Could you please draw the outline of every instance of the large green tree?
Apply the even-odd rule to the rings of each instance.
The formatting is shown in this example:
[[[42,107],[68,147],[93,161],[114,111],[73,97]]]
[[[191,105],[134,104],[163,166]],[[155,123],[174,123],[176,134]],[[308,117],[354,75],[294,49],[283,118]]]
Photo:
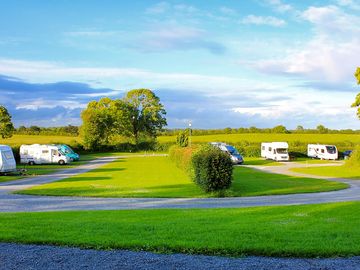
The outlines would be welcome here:
[[[5,138],[9,138],[12,136],[14,129],[14,128],[13,124],[11,120],[11,116],[8,111],[5,107],[0,105],[0,137],[4,139]]]
[[[98,101],[91,101],[81,115],[83,122],[81,129],[81,133],[83,137],[84,146],[86,149],[97,150],[109,145],[111,140],[118,135],[130,137],[137,145],[142,138],[155,138],[158,130],[161,130],[164,125],[166,125],[166,120],[164,116],[166,113],[163,106],[160,102],[160,100],[151,90],[145,89],[137,89],[129,91],[123,99],[119,99],[113,100],[109,98],[103,98]]]
[[[355,101],[352,105],[352,107],[356,107],[358,108],[357,111],[357,115],[360,119],[360,93],[356,96]],[[360,67],[358,67],[354,75],[357,80],[357,84],[360,84]]]
[[[89,149],[96,150],[109,144],[111,137],[117,134],[123,134],[130,123],[125,124],[128,118],[129,120],[127,105],[121,100],[112,100],[109,98],[103,98],[98,101],[91,101],[88,105],[86,109],[82,111],[81,116],[83,123],[81,130],[84,141],[84,148]]]
[[[161,130],[167,123],[165,116],[166,112],[163,105],[160,103],[160,99],[149,89],[135,89],[128,92],[125,97],[125,101],[128,105],[130,116],[131,126],[129,131],[134,140],[137,145],[141,136],[155,138],[157,131]]]

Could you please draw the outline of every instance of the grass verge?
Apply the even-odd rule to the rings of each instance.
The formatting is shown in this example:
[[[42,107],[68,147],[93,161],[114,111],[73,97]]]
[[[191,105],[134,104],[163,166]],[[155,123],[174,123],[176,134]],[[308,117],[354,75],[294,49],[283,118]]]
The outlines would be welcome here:
[[[337,178],[345,178],[356,179],[360,179],[360,168],[351,167],[343,166],[322,166],[324,167],[319,167],[299,168],[295,168],[291,169],[292,171],[302,173],[315,175],[320,176],[325,176]]]
[[[206,194],[197,186],[192,182],[188,175],[178,168],[166,157],[147,156],[149,157],[136,157],[119,159],[102,167],[89,172],[55,182],[33,187],[29,189],[17,192],[21,194],[43,195],[66,196],[113,197],[162,197],[166,198],[181,197],[204,197],[215,196],[218,194]],[[267,173],[244,167],[239,166],[234,168],[234,178],[231,188],[225,192],[224,196],[253,196],[277,194],[287,194],[326,191],[342,189],[347,187],[346,184],[317,179],[296,177]]]
[[[141,210],[109,211],[81,211],[30,213],[0,213],[0,242],[10,242],[62,245],[101,249],[120,249],[143,250],[165,253],[174,252],[232,256],[253,255],[290,257],[320,257],[360,255],[360,202],[355,202],[297,206],[263,207],[237,209]]]

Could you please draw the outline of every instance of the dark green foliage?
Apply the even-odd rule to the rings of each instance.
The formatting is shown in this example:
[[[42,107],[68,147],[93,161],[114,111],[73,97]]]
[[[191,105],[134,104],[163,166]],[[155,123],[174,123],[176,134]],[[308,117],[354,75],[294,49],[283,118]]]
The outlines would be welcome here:
[[[21,127],[15,129],[14,134],[25,135],[49,135],[70,136],[74,136],[74,137],[79,135],[79,127],[71,125],[67,125],[69,126],[57,127],[47,127],[29,126],[31,127],[19,126]]]
[[[180,131],[178,135],[177,136],[176,140],[176,144],[181,147],[187,147],[189,142],[188,133],[185,129],[184,131]]]
[[[204,146],[197,151],[192,157],[192,164],[194,172],[194,182],[199,186],[206,192],[212,192],[224,190],[231,186],[232,180],[233,165],[229,156],[225,153],[218,149],[211,146]]]
[[[346,166],[355,168],[359,168],[360,166],[360,146],[357,146],[352,153],[350,157],[346,162]]]
[[[0,138],[2,138],[3,139],[12,137],[13,131],[14,131],[14,127],[11,121],[11,116],[5,107],[0,105]]]
[[[194,145],[191,147],[180,147],[176,145],[174,145],[169,148],[169,156],[170,160],[174,162],[178,168],[179,168],[185,171],[188,175],[193,176],[192,163],[192,157],[198,148],[198,145]]]

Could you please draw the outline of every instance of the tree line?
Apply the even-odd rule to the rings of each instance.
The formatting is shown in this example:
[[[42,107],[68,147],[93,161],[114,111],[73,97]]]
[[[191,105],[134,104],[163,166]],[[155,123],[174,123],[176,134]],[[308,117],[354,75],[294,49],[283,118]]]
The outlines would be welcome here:
[[[84,148],[90,150],[99,150],[104,146],[108,145],[120,138],[125,140],[135,145],[145,141],[155,141],[157,135],[177,135],[181,132],[188,131],[187,129],[162,129],[167,125],[165,108],[161,103],[159,98],[150,89],[135,89],[130,91],[121,99],[117,99],[103,98],[98,101],[93,101],[89,102],[86,109],[82,111],[81,115],[82,123],[81,127],[70,125],[62,127],[39,127],[34,125],[29,127],[22,126],[15,128],[12,122],[11,117],[8,111],[4,106],[0,105],[0,138],[10,138],[13,134],[40,135],[55,135],[82,136]],[[272,128],[242,127],[238,128],[210,129],[191,129],[192,135],[228,134],[251,133],[308,133],[333,134],[337,133],[348,134],[360,134],[360,130],[345,129],[339,130],[327,128],[323,125],[319,125],[314,129],[306,129],[300,125],[295,129],[289,131],[284,125],[279,125]],[[360,92],[356,97],[352,107],[357,107],[357,115],[360,119]],[[360,68],[359,66],[354,74],[358,84],[360,84]]]

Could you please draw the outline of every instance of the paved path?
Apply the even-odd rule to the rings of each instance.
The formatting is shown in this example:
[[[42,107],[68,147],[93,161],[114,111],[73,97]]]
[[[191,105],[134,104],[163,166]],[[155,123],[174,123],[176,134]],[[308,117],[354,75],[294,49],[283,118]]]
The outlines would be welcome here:
[[[233,208],[259,206],[288,205],[310,204],[319,203],[334,202],[355,201],[360,200],[360,181],[345,179],[336,179],[321,177],[316,177],[334,181],[339,181],[349,184],[350,188],[338,191],[316,193],[281,195],[228,198],[105,198],[40,196],[11,194],[11,192],[24,189],[36,185],[55,181],[94,169],[107,163],[115,159],[115,157],[108,157],[106,158],[100,158],[85,165],[57,172],[50,176],[42,176],[9,182],[0,184],[0,212],[20,212],[78,210],[135,209],[176,208]],[[309,176],[288,171],[295,166],[319,166],[318,164],[312,165],[289,163],[285,163],[284,166],[256,166],[256,169],[276,173],[289,174],[299,176]]]

